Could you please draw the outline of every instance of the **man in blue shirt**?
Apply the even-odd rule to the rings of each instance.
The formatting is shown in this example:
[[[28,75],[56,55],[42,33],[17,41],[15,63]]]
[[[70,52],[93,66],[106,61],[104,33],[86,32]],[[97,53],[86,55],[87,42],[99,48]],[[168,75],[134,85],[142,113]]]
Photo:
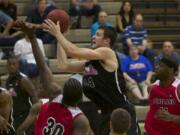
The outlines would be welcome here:
[[[95,35],[96,33],[96,32],[100,26],[108,26],[112,27],[112,23],[107,21],[107,19],[108,15],[106,11],[100,11],[98,15],[98,21],[93,24],[92,23],[91,30],[91,37]]]
[[[129,48],[133,45],[137,46],[138,49],[140,54],[141,54],[148,58],[152,65],[154,65],[154,53],[148,48],[147,43],[147,39],[148,35],[146,30],[144,29],[143,24],[143,16],[140,14],[136,14],[134,20],[134,24],[130,26],[128,26],[125,30],[124,34],[125,38],[124,51],[125,54],[128,54],[129,52]]]

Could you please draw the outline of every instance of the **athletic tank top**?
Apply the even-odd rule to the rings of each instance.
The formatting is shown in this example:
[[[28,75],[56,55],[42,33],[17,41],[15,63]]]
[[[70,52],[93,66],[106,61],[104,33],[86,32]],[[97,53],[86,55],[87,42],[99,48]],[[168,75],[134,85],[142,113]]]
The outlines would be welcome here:
[[[126,102],[126,86],[124,78],[122,73],[118,67],[118,70],[115,72],[109,72],[104,69],[98,60],[94,60],[86,63],[85,68],[85,70],[83,78],[83,91],[85,95],[89,98],[103,111],[111,111],[116,108],[121,106],[122,104]],[[120,62],[119,65],[120,67]]]
[[[61,95],[60,95],[57,97],[51,102],[46,103],[42,105],[36,122],[35,123],[35,135],[72,135],[74,118],[75,119],[78,116],[82,114],[81,110],[77,107],[66,107],[63,105],[62,104],[62,100],[63,96]]]
[[[31,107],[31,104],[30,97],[26,91],[22,89],[21,88],[21,79],[27,76],[23,75],[25,74],[19,73],[14,77],[12,78],[9,77],[6,82],[6,86],[7,90],[11,93],[13,100],[13,117],[16,118],[16,117],[25,113],[27,114],[29,111]]]
[[[175,79],[170,86],[167,87],[169,88],[164,89],[160,86],[160,82],[159,80],[155,82],[150,93],[150,109],[147,116],[145,124],[147,129],[147,131],[152,132],[150,128],[150,126],[153,130],[158,132],[159,134],[157,135],[180,135],[180,124],[176,124],[176,123],[159,120],[155,117],[156,113],[159,109],[163,109],[168,111],[170,113],[176,115],[180,115],[180,100],[177,93],[177,88],[180,84],[180,80],[176,79]],[[156,133],[147,133],[150,135],[154,135],[158,133]]]

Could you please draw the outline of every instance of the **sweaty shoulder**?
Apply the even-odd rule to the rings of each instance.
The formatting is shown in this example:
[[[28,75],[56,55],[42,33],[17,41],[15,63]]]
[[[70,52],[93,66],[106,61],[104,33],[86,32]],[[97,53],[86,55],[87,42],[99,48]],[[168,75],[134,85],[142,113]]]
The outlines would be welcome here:
[[[0,94],[0,108],[3,107],[4,107],[10,104],[11,102],[11,96],[9,92],[7,91],[1,91]]]
[[[114,51],[110,48],[105,47],[101,47],[97,49],[95,49],[103,55],[103,59],[102,62],[103,60],[103,65],[106,70],[112,72],[112,71],[116,71],[118,68],[118,60]]]

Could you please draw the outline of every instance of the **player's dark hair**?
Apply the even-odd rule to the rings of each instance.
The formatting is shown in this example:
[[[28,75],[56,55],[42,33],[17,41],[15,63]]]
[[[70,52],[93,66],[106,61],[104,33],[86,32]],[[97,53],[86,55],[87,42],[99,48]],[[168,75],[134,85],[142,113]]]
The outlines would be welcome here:
[[[82,97],[82,88],[81,84],[78,80],[71,78],[65,82],[63,92],[63,104],[70,106],[74,106],[76,105],[81,101]]]
[[[109,38],[110,40],[110,46],[112,47],[116,41],[117,37],[117,33],[115,29],[116,28],[114,28],[110,26],[102,26],[98,28],[101,29],[104,31],[104,38]]]
[[[167,65],[168,67],[173,68],[174,72],[174,73],[178,72],[179,68],[179,66],[178,62],[173,59],[172,57],[168,56],[163,56],[163,57],[159,59],[159,61]]]
[[[115,109],[112,113],[111,115],[111,119],[110,122],[111,120],[111,125],[114,132],[119,134],[126,133],[126,132],[130,126],[131,120],[130,114],[125,110],[120,108],[117,108],[119,109]]]

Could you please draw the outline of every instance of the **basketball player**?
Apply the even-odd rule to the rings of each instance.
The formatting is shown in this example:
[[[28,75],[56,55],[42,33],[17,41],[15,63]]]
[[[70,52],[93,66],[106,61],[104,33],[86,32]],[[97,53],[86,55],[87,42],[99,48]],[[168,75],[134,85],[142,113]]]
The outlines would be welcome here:
[[[84,72],[83,81],[83,90],[86,96],[92,100],[101,110],[101,114],[102,118],[101,123],[101,135],[109,135],[109,127],[110,115],[113,110],[119,107],[126,109],[130,113],[132,118],[131,121],[131,127],[128,131],[128,135],[137,135],[138,128],[136,120],[136,116],[134,106],[129,103],[125,94],[126,93],[125,82],[122,73],[119,69],[120,65],[119,61],[115,53],[111,48],[115,42],[117,36],[115,30],[111,27],[100,27],[96,34],[93,38],[93,43],[95,43],[93,46],[94,50],[86,48],[80,48],[66,39],[60,31],[60,27],[59,23],[55,24],[50,20],[48,19],[45,24],[47,29],[50,33],[56,37],[61,46],[59,46],[60,49],[61,59],[58,61],[62,63],[60,67],[62,71],[67,72]],[[66,53],[70,57],[80,59],[87,60],[85,61],[79,61],[71,63],[68,63],[67,59],[64,58]],[[62,53],[64,48],[65,53]]]
[[[27,76],[23,74],[19,71],[19,63],[15,55],[13,54],[8,57],[7,61],[8,75],[9,75],[7,80],[6,81],[6,87],[7,89],[10,93],[12,97],[13,101],[13,125],[15,129],[16,131],[17,129],[25,119],[27,116],[33,103],[36,103],[38,100],[37,94],[36,94],[34,86]],[[32,135],[33,129],[32,127],[27,130],[26,133],[26,135]],[[32,100],[32,103],[31,102]]]
[[[45,60],[41,51],[37,43],[36,36],[35,38],[34,31],[35,29],[28,26],[24,23],[22,22],[18,22],[18,24],[27,35],[29,37],[32,47],[33,53],[35,57],[36,62],[40,72],[40,77],[42,85],[45,94],[49,99],[51,101],[41,106],[35,126],[35,135],[73,135],[86,135],[88,134],[90,130],[89,123],[86,117],[82,114],[81,110],[77,107],[76,108],[77,103],[81,100],[82,96],[82,89],[81,85],[77,80],[73,79],[68,80],[66,84],[65,82],[63,94],[62,93],[62,88],[56,83],[50,70],[45,62]]]
[[[155,67],[155,72],[156,76],[159,80],[156,81],[152,87],[150,94],[150,109],[147,115],[145,124],[145,128],[147,132],[148,135],[179,135],[180,133],[180,80],[176,79],[175,75],[178,71],[178,64],[172,58],[168,57],[162,57],[159,61]]]
[[[126,135],[126,131],[128,130],[130,126],[131,120],[130,114],[126,111],[126,110],[120,108],[116,109],[112,112],[110,122],[110,134],[108,135]]]
[[[14,129],[12,125],[12,119],[11,115],[12,105],[12,103],[13,105],[11,96],[8,91],[2,88],[0,88],[0,135],[15,135],[15,133]]]

